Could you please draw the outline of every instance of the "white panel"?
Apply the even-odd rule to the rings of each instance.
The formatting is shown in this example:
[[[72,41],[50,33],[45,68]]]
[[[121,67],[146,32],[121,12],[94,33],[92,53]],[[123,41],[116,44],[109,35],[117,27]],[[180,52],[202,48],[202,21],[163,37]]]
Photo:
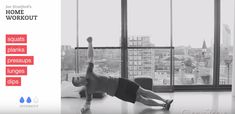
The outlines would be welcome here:
[[[61,98],[60,77],[60,66],[61,60],[60,56],[61,36],[61,5],[60,0],[0,0],[0,102],[0,114],[46,114],[59,114],[60,112]],[[6,75],[5,72],[5,55],[5,34],[27,34],[27,51],[28,51],[27,55],[30,55],[34,56],[34,65],[28,67],[28,76],[22,76],[22,85],[19,87],[9,87],[5,86]],[[5,15],[6,5],[29,5],[32,7],[29,9],[25,9],[25,15],[38,15],[38,20],[32,21],[6,21]],[[26,101],[27,97],[31,97],[33,103],[20,103],[20,98],[23,97]],[[38,107],[31,107],[36,106]]]

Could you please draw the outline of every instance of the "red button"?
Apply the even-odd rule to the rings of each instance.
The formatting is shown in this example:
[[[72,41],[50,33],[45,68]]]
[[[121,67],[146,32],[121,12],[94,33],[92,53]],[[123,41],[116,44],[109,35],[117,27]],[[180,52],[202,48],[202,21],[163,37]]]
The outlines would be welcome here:
[[[6,54],[27,54],[27,46],[25,45],[6,45]]]
[[[34,56],[6,56],[6,65],[33,65],[34,63]]]
[[[7,77],[6,80],[6,86],[21,86],[21,78],[19,77]]]
[[[6,34],[6,43],[27,43],[27,34]]]
[[[6,75],[27,75],[27,67],[6,67]]]

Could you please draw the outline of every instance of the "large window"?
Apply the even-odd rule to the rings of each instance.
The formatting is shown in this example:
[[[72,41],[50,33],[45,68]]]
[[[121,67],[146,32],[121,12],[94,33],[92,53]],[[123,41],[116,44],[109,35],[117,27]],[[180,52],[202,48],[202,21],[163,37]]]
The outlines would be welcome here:
[[[170,0],[128,0],[127,12],[128,16],[128,78],[132,80],[137,77],[149,77],[153,79],[154,86],[161,85],[170,85],[170,58],[170,36]]]
[[[88,36],[92,36],[94,41],[93,46],[94,44],[94,47],[100,46],[98,47],[109,47],[120,46],[121,32],[121,0],[77,0],[79,1],[78,5],[78,22],[79,30],[78,28],[79,34],[79,46],[82,47],[87,47],[87,44],[86,39]]]
[[[121,67],[121,53],[120,49],[116,49],[104,48],[100,49],[100,48],[98,49],[94,49],[95,56],[94,58],[95,62],[94,71],[95,72],[100,75],[106,76],[119,77],[120,77]],[[79,73],[80,75],[84,75],[86,74],[87,66],[88,66],[87,61],[87,49],[79,49]]]
[[[135,44],[135,42],[129,42],[129,46],[134,46],[138,47],[145,46],[145,47],[150,46],[148,47],[170,46],[170,0],[128,0],[128,28],[128,35],[129,39],[134,40],[138,40],[138,38],[140,39],[144,37],[144,42],[147,42],[145,43],[139,44]]]
[[[61,51],[61,81],[67,81],[69,80],[69,76],[71,76],[71,74],[75,74],[75,51],[74,49],[76,45],[76,7],[76,0],[67,1],[65,0],[60,1],[62,2],[61,19],[62,23],[61,24],[61,32],[62,30],[61,37],[61,44],[62,42]]]
[[[175,48],[174,52],[175,59],[175,63],[174,65],[175,69],[174,73],[175,79],[175,85],[209,85],[213,83],[213,55],[214,23],[214,0],[173,0],[173,44]]]
[[[143,48],[138,48],[136,49],[128,49],[128,75],[129,77],[128,78],[132,80],[135,78],[140,77],[148,77],[153,79],[153,85],[157,86],[160,85],[170,85],[170,76],[171,72],[170,71],[171,69],[170,64],[171,60],[170,55],[170,48],[161,49],[161,48],[149,48],[141,49]]]
[[[80,76],[84,76],[87,68],[87,49],[83,47],[87,47],[87,40],[86,42],[87,37],[92,36],[93,38],[93,42],[95,57],[95,67],[94,69],[98,74],[107,76],[120,77],[121,67],[120,69],[121,59],[121,52],[120,48],[121,34],[121,0],[115,0],[114,1],[108,0],[72,0],[64,2],[62,9],[62,35],[61,58],[61,80],[71,81],[71,77],[76,75],[75,74],[77,71]],[[78,45],[78,49],[76,51],[75,49]]]
[[[62,58],[62,80],[68,78],[68,74],[78,71],[80,75],[85,75],[87,64],[87,43],[86,38],[92,35],[95,49],[95,70],[98,74],[117,77],[121,77],[121,74],[127,73],[130,80],[133,80],[138,77],[149,77],[153,79],[154,86],[167,86],[174,84],[176,88],[194,87],[217,88],[219,83],[221,85],[230,85],[232,76],[232,64],[234,28],[234,0],[222,0],[218,1],[212,0],[126,0],[78,0],[78,7],[67,7],[70,13],[63,13],[62,20],[66,20],[62,25],[62,41],[61,60]],[[69,6],[75,6],[77,1],[73,0],[73,2],[67,2]],[[221,5],[220,14],[221,20],[218,19],[219,9],[217,5]],[[220,22],[220,36],[218,36],[218,30]],[[128,66],[128,72],[123,69]],[[128,49],[121,48],[121,42],[124,47]],[[124,68],[120,68],[122,62],[123,64]],[[121,41],[127,40],[127,44]],[[128,59],[128,62],[120,59]],[[78,47],[78,51],[73,48]],[[126,56],[126,50],[129,51]],[[221,87],[229,87],[227,86],[218,86]],[[218,68],[220,70],[212,70]],[[126,75],[122,77],[128,77]],[[125,8],[127,4],[127,9]]]
[[[219,84],[224,85],[226,85],[231,84],[232,76],[232,67],[233,55],[233,44],[234,32],[233,34],[234,28],[234,0],[221,0],[221,30],[220,35],[221,33],[220,40],[220,71]]]
[[[121,63],[121,52],[120,48],[121,34],[121,1],[119,0],[78,0],[78,32],[79,40],[78,63],[79,74],[81,75],[85,75],[87,67],[87,49],[81,48],[82,47],[88,47],[86,38],[90,36],[93,37],[93,42],[95,58],[95,65],[94,69],[96,73],[102,75],[107,76],[120,77],[121,67],[120,69]],[[96,48],[99,47],[98,49]]]

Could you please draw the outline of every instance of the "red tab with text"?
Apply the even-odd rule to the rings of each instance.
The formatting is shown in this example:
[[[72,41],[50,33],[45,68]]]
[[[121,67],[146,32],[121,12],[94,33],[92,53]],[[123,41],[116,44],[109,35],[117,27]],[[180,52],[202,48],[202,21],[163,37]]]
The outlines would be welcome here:
[[[6,65],[33,65],[34,63],[34,57],[32,56],[6,56]]]
[[[6,80],[6,86],[21,86],[21,77],[7,77]]]
[[[6,54],[27,54],[27,46],[25,45],[6,45]]]
[[[27,75],[27,67],[6,67],[6,75]]]
[[[6,34],[6,43],[27,43],[27,34]]]

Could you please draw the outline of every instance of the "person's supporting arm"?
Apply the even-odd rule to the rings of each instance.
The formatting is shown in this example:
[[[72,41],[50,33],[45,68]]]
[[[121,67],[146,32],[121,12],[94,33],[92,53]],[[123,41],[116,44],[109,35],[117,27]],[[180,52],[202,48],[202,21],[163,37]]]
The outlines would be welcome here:
[[[91,100],[92,102],[93,95],[88,93],[87,89],[85,93],[86,93],[86,101],[82,109],[81,108],[81,112],[84,112],[90,110]]]

